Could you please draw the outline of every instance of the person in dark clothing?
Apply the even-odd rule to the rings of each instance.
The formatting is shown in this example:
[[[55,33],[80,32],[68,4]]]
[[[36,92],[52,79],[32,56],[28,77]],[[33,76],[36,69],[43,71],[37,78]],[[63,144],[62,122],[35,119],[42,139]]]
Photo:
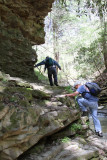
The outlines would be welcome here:
[[[50,86],[53,86],[55,84],[57,87],[58,85],[57,73],[56,66],[61,70],[61,68],[59,64],[57,63],[59,62],[57,62],[51,58],[49,57],[45,57],[47,58],[34,66],[35,67],[39,67],[37,66],[45,65],[45,71],[47,68],[48,72],[48,77],[50,84]],[[54,78],[54,82],[53,84],[53,80]],[[52,77],[53,75],[53,79]]]

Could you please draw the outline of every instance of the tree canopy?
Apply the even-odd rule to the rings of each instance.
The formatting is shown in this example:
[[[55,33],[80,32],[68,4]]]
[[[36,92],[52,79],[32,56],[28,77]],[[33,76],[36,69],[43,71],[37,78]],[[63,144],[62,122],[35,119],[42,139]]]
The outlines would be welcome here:
[[[45,44],[44,44],[40,46],[36,46],[37,48],[38,60],[40,61],[48,55],[56,59],[60,63],[62,67],[64,72],[60,73],[60,77],[64,78],[65,74],[69,75],[73,78],[79,78],[81,77],[86,78],[91,76],[98,72],[99,72],[105,69],[107,70],[107,55],[106,32],[106,6],[107,2],[104,0],[71,0],[56,0],[53,4],[52,10],[45,19],[45,30],[46,34],[45,39]]]

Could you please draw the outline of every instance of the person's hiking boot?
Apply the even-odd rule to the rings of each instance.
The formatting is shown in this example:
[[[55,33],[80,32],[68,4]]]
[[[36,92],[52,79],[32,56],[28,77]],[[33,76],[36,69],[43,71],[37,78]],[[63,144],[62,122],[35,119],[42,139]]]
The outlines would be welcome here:
[[[50,84],[50,86],[55,86],[52,84]]]
[[[56,84],[54,85],[58,86],[60,85]]]
[[[82,117],[87,116],[88,116],[88,111],[83,111],[82,116]]]
[[[96,132],[96,135],[100,136],[98,137],[103,137],[103,133],[101,132]]]

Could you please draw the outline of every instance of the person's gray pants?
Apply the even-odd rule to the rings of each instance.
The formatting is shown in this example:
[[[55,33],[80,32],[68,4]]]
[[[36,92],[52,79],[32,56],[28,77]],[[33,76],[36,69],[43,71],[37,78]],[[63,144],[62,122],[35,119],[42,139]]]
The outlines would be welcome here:
[[[101,125],[99,120],[97,116],[98,104],[98,102],[89,101],[89,100],[82,98],[77,98],[77,102],[79,106],[82,111],[87,111],[87,109],[89,109],[91,116],[92,116],[94,125],[96,132],[101,132],[102,128],[101,130]]]

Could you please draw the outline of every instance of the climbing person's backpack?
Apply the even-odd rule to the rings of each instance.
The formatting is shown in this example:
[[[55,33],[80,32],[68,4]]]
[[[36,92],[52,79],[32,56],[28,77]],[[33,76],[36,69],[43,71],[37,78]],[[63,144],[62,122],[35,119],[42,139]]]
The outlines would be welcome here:
[[[90,90],[88,91],[92,94],[90,95],[96,96],[101,92],[101,88],[97,85],[99,84],[89,82],[84,85]]]
[[[54,62],[53,62],[52,58],[49,57],[48,60],[47,58],[45,64],[47,68],[51,66],[53,66]]]

